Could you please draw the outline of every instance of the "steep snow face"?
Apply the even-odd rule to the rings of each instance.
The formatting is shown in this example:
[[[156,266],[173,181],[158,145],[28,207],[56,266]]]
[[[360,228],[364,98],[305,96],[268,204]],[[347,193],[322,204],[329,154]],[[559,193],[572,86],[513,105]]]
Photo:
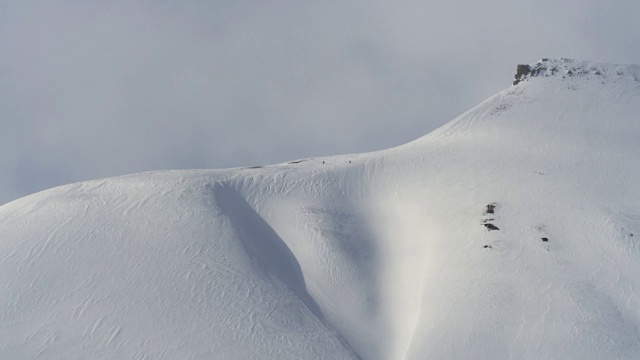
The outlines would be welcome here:
[[[374,153],[305,160],[259,168],[148,173],[70,185],[35,194],[0,207],[0,276],[5,285],[0,292],[0,358],[93,359],[211,359],[310,359],[539,358],[640,359],[640,192],[635,179],[640,179],[640,67],[559,60],[539,61],[519,82],[434,132],[404,146]]]

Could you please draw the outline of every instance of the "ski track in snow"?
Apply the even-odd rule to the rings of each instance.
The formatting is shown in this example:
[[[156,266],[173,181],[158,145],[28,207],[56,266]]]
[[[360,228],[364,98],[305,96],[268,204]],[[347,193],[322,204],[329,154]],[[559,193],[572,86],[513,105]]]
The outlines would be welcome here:
[[[545,60],[534,66],[537,73],[480,104],[442,128],[401,147],[372,153],[302,160],[259,168],[154,172],[68,185],[32,195],[0,206],[0,359],[445,359],[640,359],[640,192],[634,179],[640,178],[637,156],[640,152],[640,67],[561,60]]]

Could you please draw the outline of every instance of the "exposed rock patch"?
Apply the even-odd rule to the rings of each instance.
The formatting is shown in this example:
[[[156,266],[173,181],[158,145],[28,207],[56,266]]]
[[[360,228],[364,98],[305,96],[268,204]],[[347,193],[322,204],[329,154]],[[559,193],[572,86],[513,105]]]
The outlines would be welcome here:
[[[499,230],[499,228],[490,222],[495,220],[496,219],[492,217],[488,217],[482,220],[481,219],[481,224],[486,227],[489,231],[495,230]],[[491,203],[486,205],[485,209],[483,214],[486,215],[495,214],[496,209],[497,205],[496,203]]]
[[[517,65],[516,72],[513,82],[513,86],[534,77],[544,77],[561,76],[561,78],[582,76],[587,78],[594,77],[606,78],[609,76],[622,76],[625,74],[620,70],[612,71],[607,69],[604,64],[590,63],[583,61],[563,58],[557,59],[552,59],[544,58],[535,64],[530,65],[522,64]]]
[[[490,223],[486,223],[484,224],[483,224],[489,231],[496,230],[501,230],[498,227]]]
[[[496,205],[495,203],[491,203],[486,206],[485,214],[494,214],[495,212]]]
[[[513,85],[516,85],[522,81],[526,76],[531,74],[532,73],[532,69],[530,65],[520,64],[517,67],[515,77],[513,81]]]

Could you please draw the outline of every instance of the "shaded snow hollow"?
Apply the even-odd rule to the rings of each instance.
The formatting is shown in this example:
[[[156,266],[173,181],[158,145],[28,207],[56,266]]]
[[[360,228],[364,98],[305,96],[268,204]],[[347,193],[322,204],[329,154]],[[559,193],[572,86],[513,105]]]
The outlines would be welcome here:
[[[640,187],[636,186],[640,175],[640,67],[561,60],[544,60],[531,66],[517,83],[439,129],[404,146],[372,153],[300,160],[277,165],[239,169],[153,172],[73,184],[31,195],[0,207],[0,359],[437,359],[640,359]]]

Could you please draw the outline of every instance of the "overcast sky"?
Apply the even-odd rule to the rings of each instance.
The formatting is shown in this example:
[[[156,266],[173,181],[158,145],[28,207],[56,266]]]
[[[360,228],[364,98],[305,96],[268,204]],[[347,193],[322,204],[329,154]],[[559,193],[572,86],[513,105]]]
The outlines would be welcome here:
[[[566,57],[618,63],[640,63],[640,1],[522,1],[512,0],[464,1],[372,0],[308,1],[198,0],[164,1],[0,0],[0,204],[50,187],[83,180],[161,169],[234,167],[281,162],[298,158],[376,150],[400,145],[432,131],[483,100],[510,85],[517,63],[533,63],[543,57]]]

